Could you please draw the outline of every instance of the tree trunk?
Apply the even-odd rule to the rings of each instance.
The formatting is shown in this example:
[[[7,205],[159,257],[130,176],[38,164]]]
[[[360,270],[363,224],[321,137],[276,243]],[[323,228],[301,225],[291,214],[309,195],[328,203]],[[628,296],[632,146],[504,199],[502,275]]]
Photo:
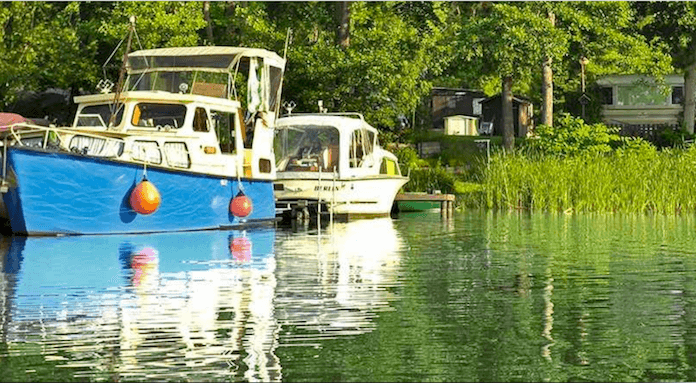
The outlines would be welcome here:
[[[503,130],[503,143],[504,149],[511,151],[514,147],[515,137],[514,139],[513,106],[512,83],[513,80],[511,76],[505,76],[502,81],[502,96]]]
[[[228,1],[227,4],[225,11],[225,16],[230,19],[234,17],[236,12],[236,5],[235,1]],[[234,23],[229,23],[226,29],[226,35],[231,35],[233,34],[235,30]]]
[[[346,1],[340,1],[336,3],[336,13],[338,26],[337,31],[337,43],[340,47],[344,48],[348,48],[350,44],[350,2]]]
[[[550,56],[546,56],[542,66],[542,99],[541,123],[549,126],[553,126],[553,73],[551,65],[553,60]],[[549,21],[553,28],[555,25],[555,15],[553,12],[549,12]]]
[[[212,23],[210,13],[210,1],[204,1],[203,4],[203,11],[204,19],[206,22],[206,31],[207,35],[208,43],[213,44],[213,34]]]
[[[684,76],[684,110],[683,114],[685,127],[688,132],[694,134],[694,120],[696,116],[696,57],[692,57],[692,63],[687,66]],[[692,52],[696,54],[696,50],[692,48]],[[691,44],[696,46],[696,42]]]

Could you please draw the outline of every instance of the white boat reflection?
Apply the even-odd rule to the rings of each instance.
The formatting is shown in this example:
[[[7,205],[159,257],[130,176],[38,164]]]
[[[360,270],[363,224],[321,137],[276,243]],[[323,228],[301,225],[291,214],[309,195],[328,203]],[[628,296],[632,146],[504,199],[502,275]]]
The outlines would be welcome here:
[[[118,380],[142,380],[154,376],[162,380],[207,380],[228,377],[250,381],[281,381],[279,360],[275,357],[277,323],[273,315],[273,301],[275,286],[274,229],[259,228],[247,231],[217,231],[151,235],[25,238],[13,237],[3,261],[3,290],[2,341],[7,344],[10,354],[25,352],[28,344],[38,344],[45,359],[78,370],[89,367],[82,377],[90,380],[99,379],[99,372]]]
[[[257,381],[283,381],[281,363],[275,351],[282,346],[315,346],[323,339],[364,333],[376,328],[375,319],[395,298],[393,289],[399,282],[401,240],[389,217],[335,224],[320,235],[261,228],[244,231],[214,231],[136,235],[13,238],[0,241],[2,268],[0,275],[0,339],[10,357],[22,355],[40,356],[43,362],[70,369],[77,380],[92,380]]]
[[[365,333],[375,328],[374,319],[381,311],[390,309],[390,304],[395,298],[391,288],[398,285],[402,241],[389,217],[338,223],[334,223],[326,232],[311,236],[304,233],[285,233],[285,237],[277,240],[276,249],[278,263],[275,307],[277,321],[286,328],[297,327],[314,334],[308,337],[282,332],[287,336],[281,339],[281,345],[293,345],[314,344],[312,339]]]

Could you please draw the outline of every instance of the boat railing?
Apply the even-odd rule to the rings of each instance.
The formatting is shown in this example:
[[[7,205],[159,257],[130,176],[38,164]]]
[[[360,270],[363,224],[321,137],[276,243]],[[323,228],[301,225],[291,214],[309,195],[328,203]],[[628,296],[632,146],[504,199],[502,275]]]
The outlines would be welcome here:
[[[14,140],[12,144],[16,143],[22,146],[42,147],[44,150],[47,146],[49,141],[57,142],[57,143],[62,145],[63,141],[60,135],[62,129],[51,126],[47,127],[43,126],[25,123],[17,123],[7,127],[4,136],[11,136]],[[6,145],[4,141],[2,145]]]
[[[322,176],[323,172],[320,166],[318,172],[317,195],[317,227],[320,228],[321,216],[322,211],[321,210],[322,202],[327,203],[328,207],[328,211],[330,219],[330,224],[333,225],[333,214],[336,204],[336,199],[335,195],[336,189],[336,182],[338,175],[336,166],[334,166],[330,176],[331,186],[331,199],[330,201],[325,198],[322,199],[322,193],[323,187],[322,183],[323,179]]]
[[[352,117],[360,120],[364,122],[365,121],[362,113],[356,112],[324,112],[320,113],[314,112],[316,113],[296,113],[286,114],[281,117],[302,116],[327,116],[348,117]]]
[[[21,146],[60,150],[96,157],[109,158],[119,157],[125,152],[130,151],[130,162],[146,165],[154,165],[174,169],[190,168],[190,153],[185,146],[177,142],[167,143],[163,146],[164,154],[157,148],[151,149],[142,144],[134,143],[135,147],[126,148],[126,143],[122,138],[111,137],[107,134],[94,133],[68,127],[42,126],[24,123],[10,125],[5,132],[0,132],[0,136],[11,137],[13,142],[4,141],[0,143],[4,146],[16,144]]]

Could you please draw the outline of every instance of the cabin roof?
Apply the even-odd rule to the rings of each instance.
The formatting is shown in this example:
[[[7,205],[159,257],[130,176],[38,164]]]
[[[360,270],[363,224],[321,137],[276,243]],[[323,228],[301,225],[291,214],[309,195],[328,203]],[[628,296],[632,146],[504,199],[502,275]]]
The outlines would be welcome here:
[[[280,128],[283,126],[299,124],[324,125],[336,127],[341,133],[359,128],[364,128],[377,134],[378,130],[367,123],[359,113],[339,113],[335,114],[327,113],[317,113],[315,114],[295,114],[279,118],[276,122],[276,127]]]
[[[139,101],[148,101],[175,102],[188,104],[196,101],[210,105],[227,106],[231,103],[239,108],[239,101],[216,98],[212,98],[204,96],[192,94],[187,94],[173,93],[162,91],[127,91],[120,94],[119,98],[120,102]],[[74,97],[74,101],[79,104],[96,103],[109,103],[114,101],[114,93],[99,93],[97,94],[83,95]]]
[[[151,61],[158,58],[168,63],[172,63],[171,59],[179,57],[181,61],[177,62],[174,66],[209,66],[219,68],[228,68],[237,60],[241,57],[260,57],[265,59],[274,66],[280,67],[284,67],[285,60],[275,53],[264,49],[240,47],[216,46],[199,46],[195,47],[181,47],[161,48],[135,51],[128,54],[129,61],[135,70],[145,65],[141,59],[148,59]],[[169,64],[165,66],[173,66],[173,64]],[[190,64],[196,62],[200,64]]]

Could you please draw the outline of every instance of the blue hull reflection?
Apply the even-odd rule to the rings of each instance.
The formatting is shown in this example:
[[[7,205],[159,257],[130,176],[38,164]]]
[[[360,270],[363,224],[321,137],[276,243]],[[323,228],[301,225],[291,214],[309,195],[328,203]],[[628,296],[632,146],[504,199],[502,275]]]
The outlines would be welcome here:
[[[274,228],[256,228],[252,230],[213,231],[132,235],[27,238],[16,237],[2,241],[4,288],[1,292],[6,309],[0,319],[2,342],[7,344],[10,356],[32,343],[40,344],[45,361],[59,360],[65,352],[70,352],[70,360],[60,359],[61,366],[75,369],[74,377],[95,380],[94,370],[79,373],[81,366],[102,364],[102,358],[117,359],[119,380],[144,380],[154,370],[160,371],[162,363],[187,367],[163,370],[158,378],[168,380],[188,380],[203,381],[230,374],[245,380],[279,381],[280,370],[275,355],[277,323],[273,315],[273,301],[276,283],[275,279]]]

